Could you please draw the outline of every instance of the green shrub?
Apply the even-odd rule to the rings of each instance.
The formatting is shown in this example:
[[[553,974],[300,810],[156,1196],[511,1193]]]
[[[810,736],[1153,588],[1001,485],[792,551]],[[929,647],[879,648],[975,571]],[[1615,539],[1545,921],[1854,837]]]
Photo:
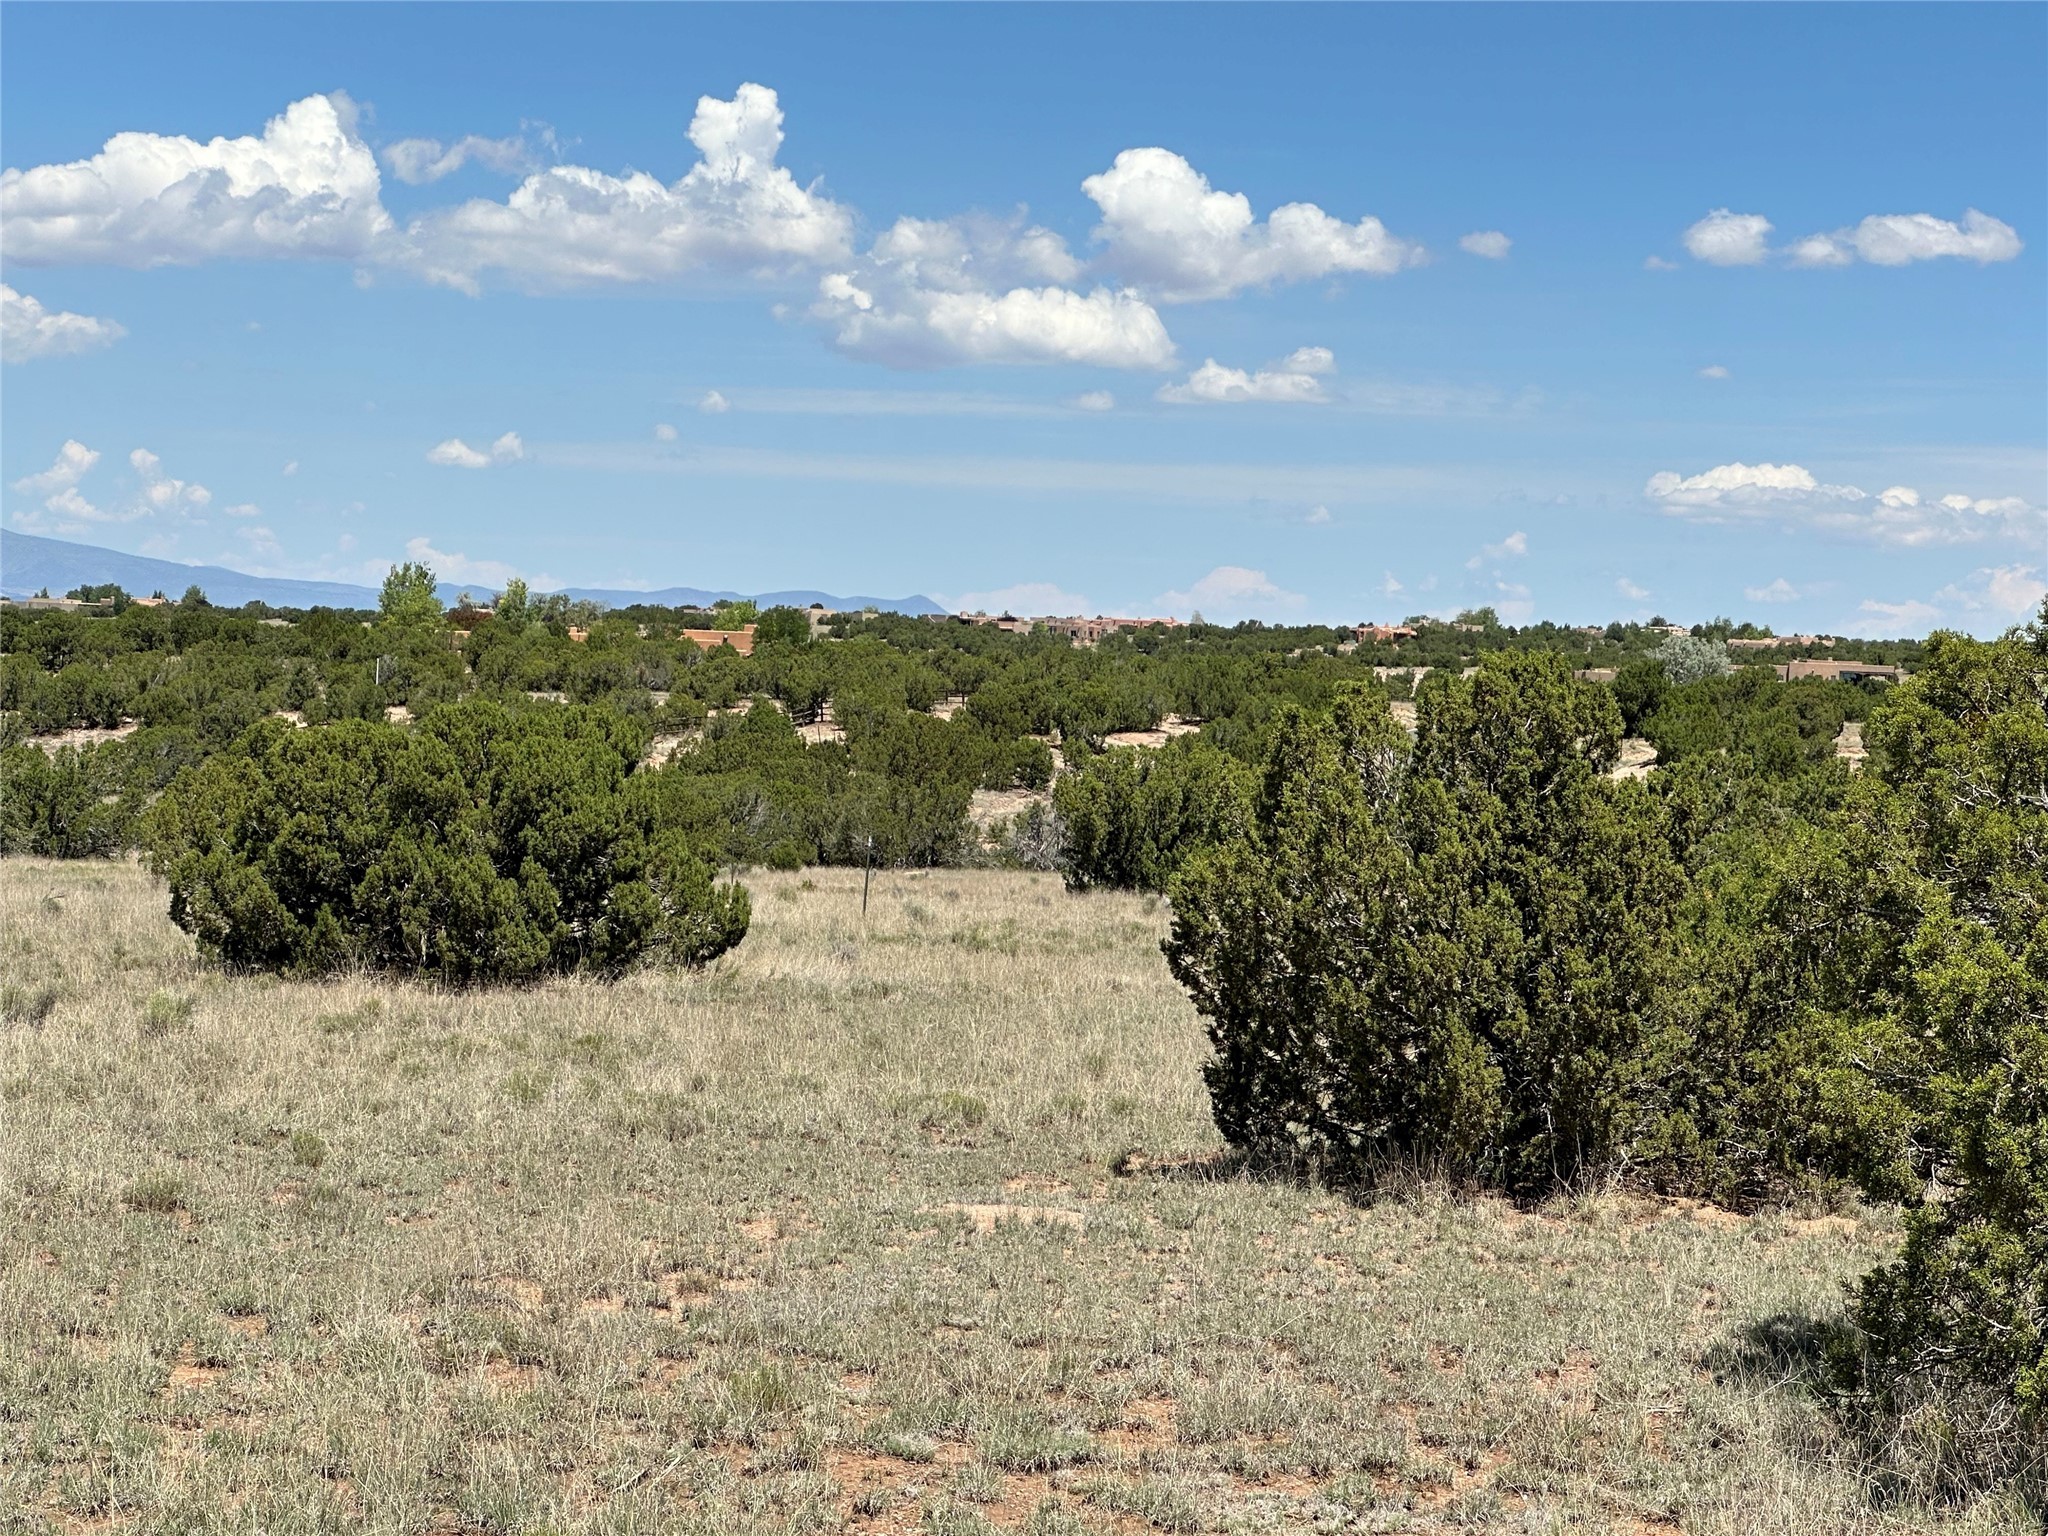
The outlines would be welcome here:
[[[1056,783],[1053,802],[1063,831],[1062,869],[1069,889],[1113,887],[1160,891],[1196,849],[1236,834],[1245,824],[1252,802],[1251,776],[1237,761],[1197,738],[1182,737],[1157,750],[1126,748],[1102,752]]]
[[[129,785],[124,743],[107,742],[75,748],[67,747],[48,753],[35,746],[19,745],[0,750],[0,851],[69,858],[114,856],[130,845],[141,799]]]
[[[1684,883],[1643,786],[1604,777],[1619,750],[1620,716],[1606,690],[1574,681],[1559,658],[1527,654],[1489,656],[1471,680],[1431,678],[1421,690],[1413,751],[1378,695],[1342,696],[1332,717],[1295,712],[1281,721],[1245,832],[1191,860],[1172,886],[1176,920],[1165,948],[1173,970],[1207,1020],[1216,1055],[1206,1070],[1217,1123],[1229,1140],[1248,1149],[1352,1167],[1378,1159],[1413,1160],[1518,1192],[1538,1192],[1614,1166],[1673,1055],[1659,1000],[1672,970],[1672,916]]]
[[[1858,901],[1893,887],[1904,941],[1886,947],[1863,1002],[1873,1023],[1860,1053],[1869,1064],[1871,1088],[1903,1120],[1912,1187],[1902,1256],[1864,1278],[1852,1313],[1858,1337],[1834,1359],[1855,1420],[1906,1481],[1935,1494],[2009,1477],[2038,1511],[2048,1506],[2048,918],[2048,603],[2027,642],[2015,634],[1991,645],[1943,634],[1929,641],[1929,664],[1871,714],[1869,785],[1850,812],[1870,854]]]
[[[229,968],[318,975],[358,967],[423,974],[451,984],[530,981],[556,971],[616,972],[646,956],[699,965],[741,941],[749,918],[744,890],[714,885],[712,870],[681,833],[661,831],[626,785],[644,743],[636,730],[618,717],[580,708],[519,708],[473,700],[434,711],[409,730],[358,720],[302,731],[276,721],[259,722],[233,752],[211,759],[175,782],[152,815],[151,862],[170,885],[172,918]]]
[[[181,1030],[189,1024],[194,1008],[193,999],[160,988],[151,994],[145,1003],[140,1029],[145,1038],[158,1039]]]

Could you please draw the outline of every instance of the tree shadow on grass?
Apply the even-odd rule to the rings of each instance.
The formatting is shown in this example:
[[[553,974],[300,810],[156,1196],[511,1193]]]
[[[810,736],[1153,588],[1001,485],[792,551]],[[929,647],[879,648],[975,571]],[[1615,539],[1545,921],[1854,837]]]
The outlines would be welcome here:
[[[1110,1168],[1115,1177],[1156,1179],[1170,1182],[1215,1183],[1249,1180],[1301,1183],[1306,1182],[1303,1171],[1229,1147],[1201,1153],[1152,1154],[1139,1147],[1127,1150],[1115,1159]]]
[[[1843,1316],[1825,1318],[1781,1311],[1747,1325],[1734,1340],[1717,1344],[1703,1354],[1700,1364],[1717,1378],[1759,1391],[1793,1389],[1820,1401],[1837,1402],[1841,1396],[1834,1383],[1831,1361],[1843,1349],[1853,1347],[1854,1330]]]
[[[1971,1459],[1945,1454],[1940,1434],[1934,1436],[1854,1384],[1862,1339],[1847,1315],[1823,1317],[1782,1311],[1748,1324],[1733,1340],[1712,1346],[1699,1361],[1719,1381],[1761,1393],[1792,1391],[1818,1406],[1826,1424],[1788,1430],[1793,1454],[1818,1466],[1840,1465],[1847,1450],[1875,1507],[1893,1510],[1956,1509],[2001,1486],[2022,1521],[2048,1515],[2039,1460],[2006,1478],[1986,1478],[1973,1472]]]

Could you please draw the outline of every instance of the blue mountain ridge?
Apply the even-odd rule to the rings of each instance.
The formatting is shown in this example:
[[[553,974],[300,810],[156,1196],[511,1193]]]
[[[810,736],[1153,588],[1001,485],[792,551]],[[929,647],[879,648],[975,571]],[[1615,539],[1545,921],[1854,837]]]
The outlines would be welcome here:
[[[0,528],[0,594],[21,599],[44,589],[57,596],[81,585],[116,583],[132,595],[143,596],[159,589],[174,599],[195,583],[215,605],[233,607],[252,601],[285,608],[327,607],[369,609],[377,607],[378,589],[355,584],[252,576],[220,566],[188,565]],[[821,604],[832,609],[873,608],[916,616],[945,611],[923,594],[899,598],[843,597],[815,590],[789,590],[752,594],[678,586],[646,591],[574,587],[561,589],[572,599],[585,599],[616,607],[644,604],[659,606],[698,606],[750,596],[762,606]],[[490,593],[485,585],[443,582],[436,590],[445,604],[466,592],[481,599]]]

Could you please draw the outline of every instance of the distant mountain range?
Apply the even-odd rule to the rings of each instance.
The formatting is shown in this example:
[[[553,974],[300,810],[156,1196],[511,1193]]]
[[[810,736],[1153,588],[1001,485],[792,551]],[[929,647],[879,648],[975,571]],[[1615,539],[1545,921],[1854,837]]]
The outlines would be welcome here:
[[[132,595],[145,596],[159,590],[174,598],[196,583],[215,605],[232,607],[255,601],[282,608],[328,607],[370,609],[377,607],[378,589],[354,584],[252,576],[223,567],[189,565],[0,529],[0,594],[19,599],[46,588],[55,597],[82,585],[117,584]],[[764,607],[782,605],[807,607],[817,602],[834,609],[868,608],[919,616],[946,611],[926,596],[879,598],[801,590],[746,594],[725,590],[672,587],[651,591],[578,588],[561,589],[571,598],[620,607],[641,604],[676,607],[701,606],[749,597]],[[483,598],[489,590],[478,584],[443,583],[437,588],[443,603],[451,603],[464,592]]]

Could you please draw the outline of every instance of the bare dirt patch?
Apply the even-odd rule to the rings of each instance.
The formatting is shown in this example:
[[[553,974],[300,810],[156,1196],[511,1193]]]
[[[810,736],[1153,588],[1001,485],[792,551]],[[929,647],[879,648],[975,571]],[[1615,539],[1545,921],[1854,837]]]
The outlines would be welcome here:
[[[1156,749],[1178,736],[1198,733],[1202,728],[1201,722],[1188,720],[1176,715],[1169,715],[1162,719],[1158,727],[1150,730],[1110,732],[1104,736],[1105,746]]]
[[[76,749],[124,739],[139,728],[139,722],[125,721],[119,726],[111,728],[82,727],[54,733],[26,737],[26,743],[51,754],[65,748]]]
[[[1617,779],[1646,778],[1657,763],[1658,757],[1655,747],[1644,738],[1628,737],[1623,740],[1616,765],[1608,776]]]
[[[971,796],[968,815],[970,822],[984,835],[998,822],[1014,819],[1035,805],[1050,805],[1050,792],[1020,789],[1000,790],[976,789]]]
[[[171,1396],[181,1392],[208,1389],[226,1373],[222,1366],[199,1362],[194,1347],[188,1343],[181,1348],[169,1372],[164,1395]]]
[[[1857,721],[1845,721],[1835,741],[1834,750],[1836,756],[1846,761],[1852,771],[1859,771],[1865,763],[1868,753],[1864,744],[1862,723]]]

